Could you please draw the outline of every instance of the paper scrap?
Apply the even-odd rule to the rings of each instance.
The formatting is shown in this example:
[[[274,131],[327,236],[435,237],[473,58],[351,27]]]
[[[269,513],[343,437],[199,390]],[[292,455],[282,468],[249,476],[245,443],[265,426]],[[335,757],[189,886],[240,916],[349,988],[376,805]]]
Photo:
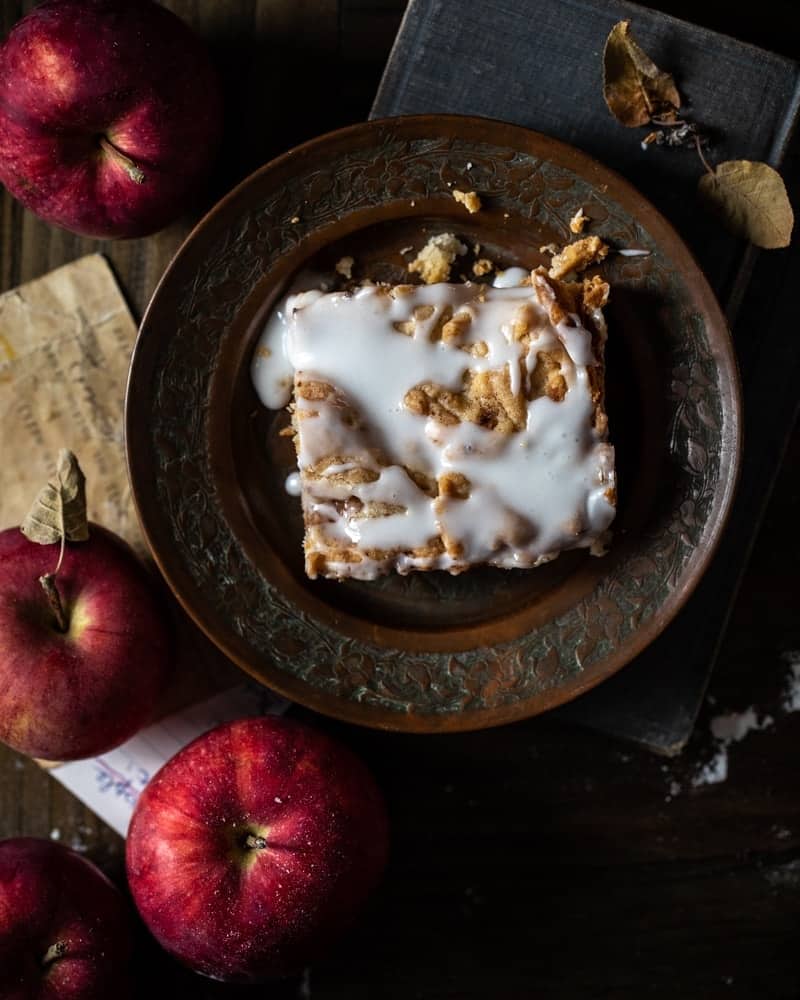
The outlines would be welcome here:
[[[0,296],[0,435],[3,461],[0,465],[0,529],[20,524],[42,484],[52,475],[60,447],[68,448],[76,453],[87,478],[88,517],[125,538],[142,555],[145,551],[128,484],[123,435],[123,404],[130,358],[137,329],[106,260],[97,253],[75,261]]]
[[[126,836],[132,813],[139,796],[154,774],[176,753],[194,739],[223,722],[239,718],[268,714],[283,714],[289,703],[256,683],[246,683],[169,716],[146,728],[121,746],[98,757],[57,765],[49,769],[49,773],[123,837]]]
[[[105,258],[93,253],[0,296],[0,437],[3,461],[0,465],[0,529],[20,524],[40,488],[52,474],[61,447],[75,452],[85,473],[88,517],[123,537],[143,556],[147,554],[132,502],[125,458],[123,422],[124,395],[136,326]],[[184,745],[219,723],[239,717],[284,712],[289,703],[258,684],[238,685],[239,672],[200,634],[173,600],[169,600],[177,640],[175,676],[158,709],[163,718],[118,748],[97,758],[47,767],[51,774],[124,837],[135,802],[152,775]],[[61,837],[60,828],[53,828],[52,838]]]

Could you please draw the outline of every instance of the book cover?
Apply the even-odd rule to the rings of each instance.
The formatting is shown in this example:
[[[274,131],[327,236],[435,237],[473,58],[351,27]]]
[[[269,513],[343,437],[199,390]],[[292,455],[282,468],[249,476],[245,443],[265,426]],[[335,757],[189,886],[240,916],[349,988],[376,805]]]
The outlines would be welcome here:
[[[637,40],[656,63],[674,76],[687,113],[709,138],[712,163],[732,159],[762,160],[782,169],[790,191],[799,173],[791,142],[800,106],[800,66],[793,61],[667,15],[620,0],[465,0],[457,5],[444,0],[410,0],[372,109],[371,118],[433,112],[471,114],[511,121],[569,142],[616,170],[637,186],[670,220],[693,251],[723,305],[732,327],[743,380],[746,443],[738,496],[725,537],[709,573],[678,618],[633,664],[596,690],[557,711],[563,717],[642,744],[660,753],[679,753],[691,733],[732,604],[797,410],[800,342],[787,334],[791,288],[800,278],[797,249],[760,254],[730,235],[697,205],[696,185],[703,168],[694,149],[641,148],[644,131],[618,125],[603,102],[602,51],[610,29],[619,20],[630,19]]]

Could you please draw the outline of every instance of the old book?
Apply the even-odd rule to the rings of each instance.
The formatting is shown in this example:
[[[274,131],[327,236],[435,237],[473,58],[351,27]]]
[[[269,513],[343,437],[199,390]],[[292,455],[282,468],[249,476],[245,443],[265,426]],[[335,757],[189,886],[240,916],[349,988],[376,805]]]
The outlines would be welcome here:
[[[617,125],[603,101],[601,53],[612,24],[629,18],[638,40],[657,64],[673,73],[691,115],[713,138],[712,159],[760,159],[782,169],[790,191],[797,176],[796,156],[790,145],[800,106],[800,67],[793,61],[649,9],[617,0],[465,0],[457,5],[443,0],[411,0],[372,108],[372,118],[431,112],[472,114],[508,120],[564,140],[593,155],[631,180],[674,224],[701,263],[731,322],[743,377],[747,444],[736,506],[715,562],[692,600],[664,634],[618,676],[560,711],[562,716],[669,754],[680,752],[691,732],[725,626],[797,409],[797,377],[800,372],[800,341],[789,334],[789,290],[800,277],[800,263],[795,249],[760,256],[697,208],[695,192],[700,166],[692,150],[641,150],[641,132]]]

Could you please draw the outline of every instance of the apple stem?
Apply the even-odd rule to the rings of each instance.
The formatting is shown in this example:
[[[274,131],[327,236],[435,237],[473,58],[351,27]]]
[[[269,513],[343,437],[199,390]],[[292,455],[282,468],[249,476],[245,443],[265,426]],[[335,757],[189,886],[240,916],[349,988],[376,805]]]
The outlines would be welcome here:
[[[261,850],[267,848],[267,841],[264,837],[252,834],[248,834],[244,841],[244,846],[248,849],[257,849]]]
[[[65,942],[61,941],[57,941],[49,947],[42,960],[42,967],[46,968],[66,954],[67,946]]]
[[[125,170],[131,180],[138,184],[144,183],[145,179],[145,175],[141,168],[129,157],[116,147],[104,134],[99,137],[99,145],[104,151],[114,159],[118,161]]]
[[[56,577],[55,573],[49,573],[39,577],[39,582],[47,596],[48,602],[56,620],[56,626],[58,631],[64,633],[68,630],[68,620],[64,610],[60,595],[56,585]]]

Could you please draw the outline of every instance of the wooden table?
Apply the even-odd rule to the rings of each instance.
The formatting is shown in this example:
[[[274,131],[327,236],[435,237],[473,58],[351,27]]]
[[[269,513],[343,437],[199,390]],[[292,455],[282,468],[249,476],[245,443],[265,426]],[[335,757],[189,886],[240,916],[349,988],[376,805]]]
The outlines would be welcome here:
[[[363,920],[328,961],[314,968],[308,979],[260,989],[226,988],[194,977],[172,963],[142,934],[137,965],[140,995],[289,997],[356,998],[599,998],[685,1000],[800,997],[800,714],[780,709],[792,650],[800,650],[800,533],[795,529],[800,500],[800,437],[795,435],[741,592],[695,736],[682,757],[669,762],[545,717],[495,731],[449,737],[413,737],[365,731],[321,721],[368,759],[388,794],[395,842],[388,877]],[[404,5],[400,0],[176,0],[169,3],[207,39],[223,72],[229,109],[224,154],[212,190],[191,217],[146,240],[103,244],[42,225],[3,192],[0,213],[0,289],[6,289],[97,248],[108,255],[136,314],[140,315],[163,268],[198,214],[220,194],[273,154],[313,134],[365,117]],[[122,841],[35,765],[0,747],[0,835],[52,836],[85,852],[122,885]],[[714,752],[708,722],[717,713],[751,707],[773,716],[775,724],[731,747],[727,781],[694,787],[693,780]],[[705,24],[793,55],[793,4],[776,2],[758,19],[751,9],[702,12]],[[0,7],[0,36],[33,4],[5,0]],[[689,2],[655,4],[680,15],[701,17]]]

